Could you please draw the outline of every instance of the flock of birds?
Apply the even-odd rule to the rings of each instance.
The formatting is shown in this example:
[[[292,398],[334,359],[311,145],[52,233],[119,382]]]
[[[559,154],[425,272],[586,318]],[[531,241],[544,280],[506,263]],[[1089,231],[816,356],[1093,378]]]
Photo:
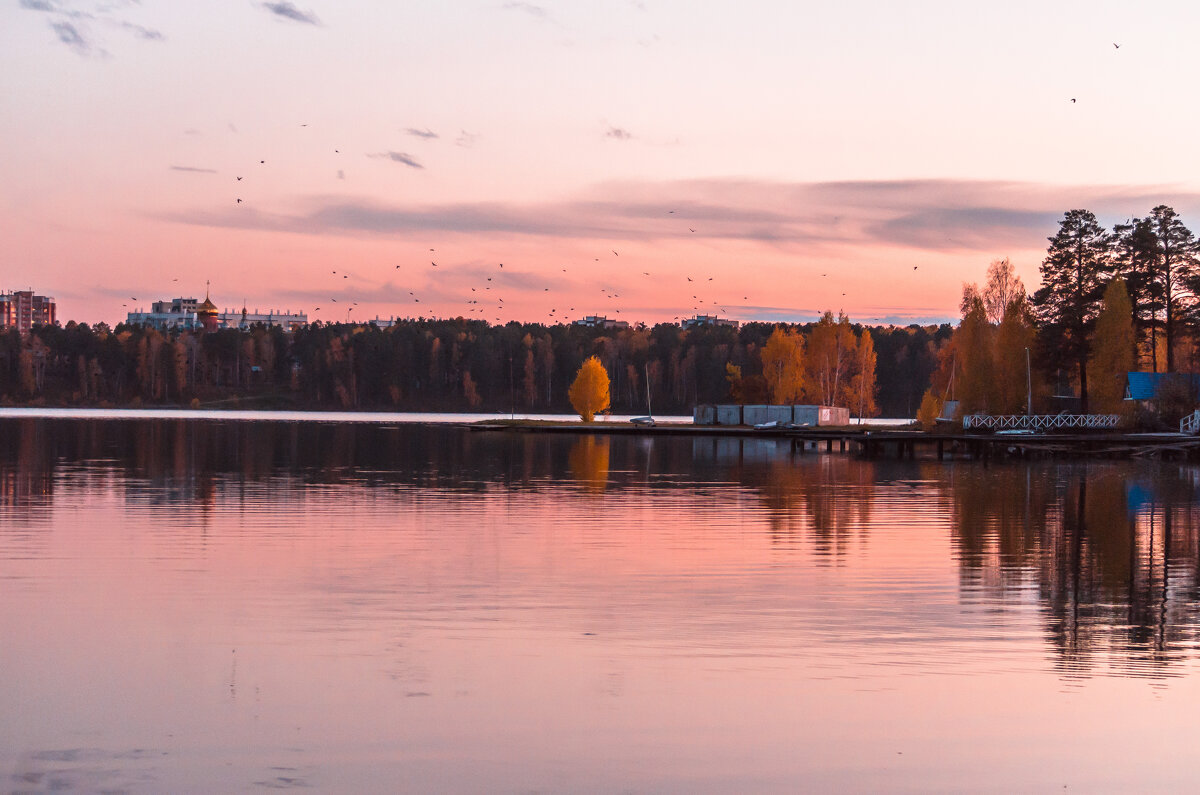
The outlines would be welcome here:
[[[505,310],[505,298],[499,294],[504,288],[513,289],[513,282],[523,281],[526,274],[505,269],[504,263],[496,262],[494,275],[480,276],[480,270],[474,262],[459,272],[479,277],[472,283],[463,282],[462,294],[452,301],[441,300],[439,308],[444,310],[456,304],[461,306],[467,316],[504,322],[503,316],[495,313]],[[313,306],[314,313],[335,311],[339,316],[344,307],[346,322],[353,320],[353,313],[360,304],[351,288],[361,286],[364,280],[354,271],[330,269],[331,288],[327,304]],[[710,286],[714,276],[686,276],[686,283],[692,284],[690,309],[697,314],[728,315],[731,303],[716,300],[694,285]],[[614,248],[606,253],[592,258],[594,262],[585,268],[605,284],[611,285],[620,278],[618,267],[629,268],[627,264],[615,265],[621,254]],[[620,315],[627,307],[620,301],[621,293],[611,286],[598,286],[599,300],[588,314],[607,317],[609,313]],[[443,286],[451,281],[464,281],[456,276],[442,275],[455,272],[456,268],[434,258],[439,253],[435,247],[429,247],[428,269],[439,269],[435,289],[443,294],[449,289]],[[551,322],[567,323],[574,319],[566,313],[576,313],[576,306],[551,306],[545,317]],[[421,304],[421,296],[417,290],[406,290],[413,305]],[[683,214],[672,208],[665,214],[682,219]],[[548,295],[559,291],[550,286],[544,286],[542,292]],[[247,204],[241,196],[234,196],[235,205]],[[403,264],[395,264],[391,271],[407,270]],[[235,175],[235,183],[243,183],[246,175]],[[573,269],[560,266],[561,274],[571,274]],[[686,226],[690,235],[698,232],[696,227]],[[651,271],[640,271],[642,277],[652,277]],[[265,166],[267,161],[260,158],[258,165]],[[427,297],[425,307],[434,308]],[[674,320],[681,321],[682,315],[675,315]],[[742,296],[742,302],[749,301],[749,296]],[[460,312],[450,309],[452,316]]]
[[[497,281],[504,269],[504,262],[495,264],[495,274],[466,285],[464,290],[454,303],[460,302],[468,316],[486,320],[490,314],[492,320],[503,322],[502,315],[493,313],[505,310],[505,299],[498,293],[506,286],[513,287],[512,282],[520,280],[512,277]],[[712,295],[696,286],[709,287],[714,280],[714,276],[696,277],[687,275],[686,282],[691,301],[690,309],[694,314],[728,315],[730,306],[737,308],[749,308],[747,304],[715,300]],[[336,284],[342,285],[341,299],[336,295],[329,295],[329,305],[337,305],[338,313],[344,307],[347,322],[352,319],[352,314],[360,302],[351,296],[344,283],[354,278],[354,283],[361,283],[360,279],[350,271],[331,269]],[[589,314],[606,317],[610,311],[619,316],[625,308],[616,289],[608,286],[592,286],[599,291],[600,299]],[[593,263],[586,267],[592,272],[599,270],[600,281],[611,285],[620,278],[615,261],[621,256],[616,249],[610,249],[612,260],[603,263],[601,256],[593,257]],[[552,322],[571,322],[566,313],[576,313],[576,306],[551,306],[545,317]],[[439,263],[436,259],[430,258],[428,267],[436,269],[441,268],[440,274],[454,269]],[[414,305],[421,304],[421,298],[416,290],[407,290],[408,296]],[[682,221],[682,214],[672,209],[665,211],[667,215],[675,216]],[[441,276],[438,281],[443,285],[453,281],[453,277]],[[241,196],[235,196],[235,205],[242,205],[246,202]],[[690,234],[698,234],[697,227],[685,226]],[[474,275],[480,273],[473,263],[468,270]],[[652,277],[652,272],[640,270],[641,277]],[[236,183],[243,183],[245,175],[235,175]],[[551,286],[543,286],[543,293],[553,293]],[[447,288],[434,284],[438,291],[444,294]],[[1112,45],[1115,50],[1120,50],[1121,44],[1113,41]],[[313,306],[313,312],[322,312],[322,306]],[[396,263],[393,270],[403,270],[404,266]],[[561,272],[566,274],[572,273],[567,267],[562,267]],[[261,158],[257,165],[266,166],[266,160]],[[437,255],[437,249],[432,247],[427,252]],[[441,310],[449,308],[450,303],[442,303]],[[426,306],[433,310],[433,304],[427,299]],[[1069,102],[1076,104],[1078,98],[1072,97]],[[749,301],[748,296],[742,296],[742,302]],[[682,316],[676,315],[673,320],[679,321]],[[340,149],[334,149],[334,154],[340,154]],[[820,277],[827,277],[828,273],[822,273]],[[628,268],[623,262],[621,268]],[[339,177],[343,176],[343,172],[339,171]],[[510,267],[508,274],[514,273]],[[579,291],[571,290],[577,295]],[[848,293],[842,292],[844,298]],[[568,300],[561,303],[572,303]]]

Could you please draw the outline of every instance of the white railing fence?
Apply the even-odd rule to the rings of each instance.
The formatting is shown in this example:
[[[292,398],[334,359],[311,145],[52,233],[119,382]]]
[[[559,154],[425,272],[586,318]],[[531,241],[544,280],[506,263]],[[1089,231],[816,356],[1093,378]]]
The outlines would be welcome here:
[[[1117,428],[1121,415],[1078,414],[1038,415],[996,415],[972,414],[963,417],[963,429],[1016,430],[1029,430],[1110,429]]]
[[[1200,429],[1200,411],[1195,411],[1190,415],[1181,418],[1179,428],[1181,433],[1195,435]]]

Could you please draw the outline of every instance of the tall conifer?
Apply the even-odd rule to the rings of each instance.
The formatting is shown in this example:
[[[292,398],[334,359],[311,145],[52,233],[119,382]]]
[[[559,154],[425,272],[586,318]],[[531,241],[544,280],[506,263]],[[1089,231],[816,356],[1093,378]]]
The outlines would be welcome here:
[[[1041,267],[1042,285],[1034,295],[1033,302],[1037,316],[1042,325],[1041,338],[1047,359],[1054,364],[1077,367],[1082,412],[1087,412],[1087,363],[1090,346],[1090,336],[1099,312],[1104,288],[1112,268],[1112,235],[1099,224],[1094,214],[1089,211],[1076,209],[1066,213],[1057,233],[1049,239],[1050,245]]]

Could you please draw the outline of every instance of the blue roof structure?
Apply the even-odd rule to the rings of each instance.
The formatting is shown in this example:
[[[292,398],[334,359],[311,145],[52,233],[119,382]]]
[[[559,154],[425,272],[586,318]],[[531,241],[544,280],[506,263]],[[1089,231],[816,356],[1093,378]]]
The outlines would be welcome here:
[[[1159,390],[1164,383],[1181,380],[1191,384],[1194,389],[1200,391],[1200,374],[1188,373],[1164,373],[1128,372],[1124,400],[1153,400],[1157,395]]]

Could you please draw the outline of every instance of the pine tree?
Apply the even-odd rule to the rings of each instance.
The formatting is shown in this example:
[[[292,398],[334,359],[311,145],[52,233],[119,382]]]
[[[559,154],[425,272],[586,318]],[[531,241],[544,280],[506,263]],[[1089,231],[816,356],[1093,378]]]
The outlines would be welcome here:
[[[1149,218],[1133,218],[1127,223],[1114,227],[1115,239],[1115,268],[1125,282],[1131,306],[1131,314],[1138,340],[1143,340],[1149,334],[1147,344],[1153,373],[1158,371],[1158,339],[1159,317],[1164,307],[1162,280],[1158,277],[1157,260],[1157,241],[1152,222]]]
[[[1151,211],[1150,220],[1156,238],[1157,268],[1158,275],[1163,287],[1164,315],[1164,329],[1166,349],[1166,372],[1174,372],[1175,319],[1181,308],[1178,302],[1181,288],[1195,282],[1197,275],[1197,244],[1193,234],[1183,223],[1176,212],[1166,205],[1159,205]]]
[[[1092,212],[1085,210],[1070,210],[1065,215],[1058,232],[1051,238],[1046,257],[1040,267],[1043,283],[1032,300],[1041,326],[1040,337],[1047,360],[1054,364],[1077,367],[1081,409],[1086,414],[1088,406],[1088,388],[1087,367],[1091,332],[1100,309],[1103,290],[1112,267],[1111,259],[1112,235],[1099,224]]]

